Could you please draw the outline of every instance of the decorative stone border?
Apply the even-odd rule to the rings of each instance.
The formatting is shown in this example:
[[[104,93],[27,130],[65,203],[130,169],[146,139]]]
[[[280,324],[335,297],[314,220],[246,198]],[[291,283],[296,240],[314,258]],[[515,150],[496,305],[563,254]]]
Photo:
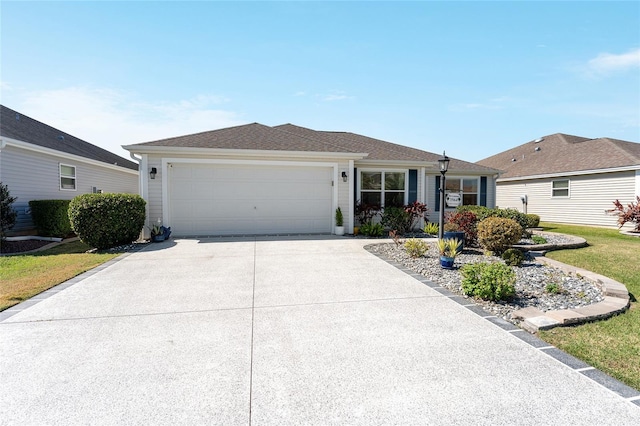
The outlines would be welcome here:
[[[514,246],[522,250],[530,251],[536,261],[562,270],[567,273],[579,275],[601,286],[605,298],[604,301],[583,307],[570,309],[554,310],[544,312],[534,307],[525,308],[513,312],[512,317],[523,320],[520,326],[533,334],[539,330],[545,330],[560,326],[578,324],[607,318],[623,312],[630,306],[630,298],[627,288],[623,284],[604,276],[587,270],[562,263],[545,257],[544,252],[553,250],[577,248],[588,246],[586,240],[580,237],[547,232],[535,232],[540,235],[551,234],[561,235],[572,240],[568,243],[558,244],[524,245]]]

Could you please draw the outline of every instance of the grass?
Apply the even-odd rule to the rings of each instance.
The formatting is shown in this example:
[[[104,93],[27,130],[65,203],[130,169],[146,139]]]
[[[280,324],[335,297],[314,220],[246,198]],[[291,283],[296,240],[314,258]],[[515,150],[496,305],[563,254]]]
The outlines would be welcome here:
[[[572,327],[557,328],[539,333],[542,339],[599,369],[634,388],[640,390],[640,305],[636,299],[640,294],[640,238],[621,235],[616,229],[612,229],[543,223],[544,231],[558,232],[582,237],[586,239],[589,246],[581,249],[556,251],[548,253],[547,257],[604,275],[624,284],[631,294],[631,308],[623,314],[605,320]]]
[[[79,241],[75,241],[57,246],[48,250],[31,254],[0,257],[0,311],[4,310],[69,279],[78,275],[120,255],[120,253],[85,253],[91,248]]]

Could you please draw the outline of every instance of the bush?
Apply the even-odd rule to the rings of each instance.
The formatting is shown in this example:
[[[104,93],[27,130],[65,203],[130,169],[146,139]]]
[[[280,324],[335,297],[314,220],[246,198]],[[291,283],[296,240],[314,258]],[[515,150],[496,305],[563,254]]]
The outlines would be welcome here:
[[[521,250],[513,248],[509,248],[502,254],[502,258],[508,266],[520,266],[525,259],[525,255]]]
[[[67,237],[71,232],[71,226],[68,213],[70,200],[33,200],[28,203],[31,210],[31,215],[33,222],[37,229],[39,235],[51,237]]]
[[[416,201],[403,207],[404,211],[410,216],[409,223],[407,230],[413,230],[419,219],[424,218],[426,221],[428,218],[428,213],[429,209],[427,208],[426,204]]]
[[[628,222],[634,224],[634,232],[640,232],[640,196],[636,196],[637,202],[630,202],[626,207],[622,205],[619,200],[614,201],[614,209],[608,210],[607,209],[607,213],[617,215],[619,228],[621,228]]]
[[[515,286],[516,276],[511,267],[501,263],[479,263],[475,264],[466,264],[461,269],[461,273],[463,277],[461,284],[464,294],[473,297],[477,297],[486,300],[506,300],[515,294]]]
[[[93,247],[104,249],[130,243],[138,238],[145,221],[145,207],[146,203],[140,196],[131,194],[85,194],[77,197],[72,200],[69,207],[69,217],[73,231],[77,234],[81,241]]]
[[[516,221],[506,218],[490,217],[480,222],[477,227],[479,244],[486,250],[499,254],[503,253],[506,249],[515,244],[522,238],[522,227]]]
[[[391,230],[395,230],[401,235],[405,234],[409,229],[411,225],[411,218],[410,214],[406,212],[403,208],[391,206],[384,208],[382,216],[380,223],[385,227]]]
[[[429,248],[427,242],[426,244],[424,240],[418,239],[413,238],[408,240],[404,243],[404,247],[406,251],[411,257],[416,258],[424,256],[427,252]]]
[[[466,246],[474,246],[477,242],[477,221],[478,223],[477,215],[471,211],[457,211],[455,212],[447,213],[446,219],[448,225],[452,224],[456,225],[457,230],[465,233],[465,240],[464,242]],[[447,226],[445,226],[445,231],[447,231]]]
[[[16,221],[17,213],[12,206],[17,199],[17,197],[11,197],[8,187],[0,182],[0,239],[3,240],[6,236],[6,232],[13,228]]]
[[[538,215],[534,214],[525,214],[525,216],[527,220],[527,224],[526,228],[534,228],[538,227],[540,222],[540,218]]]
[[[526,228],[529,227],[530,219],[524,214],[515,209],[488,208],[483,206],[461,206],[456,209],[459,212],[473,212],[476,216],[478,222],[490,217],[508,218],[516,221],[523,228],[523,236],[528,236],[526,233]]]
[[[384,233],[384,227],[378,223],[369,222],[364,224],[360,228],[360,233],[366,236],[377,237],[381,237]]]
[[[424,233],[430,235],[438,235],[439,231],[439,224],[435,223],[428,223],[424,225],[423,231]]]
[[[380,205],[364,204],[359,200],[357,200],[355,206],[355,216],[358,222],[361,226],[370,223],[373,219],[380,211]]]

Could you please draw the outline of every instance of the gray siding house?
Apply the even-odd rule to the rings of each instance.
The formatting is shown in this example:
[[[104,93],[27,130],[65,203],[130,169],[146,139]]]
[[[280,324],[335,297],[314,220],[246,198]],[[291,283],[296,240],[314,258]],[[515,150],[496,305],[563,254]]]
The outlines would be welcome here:
[[[80,194],[102,191],[116,193],[138,193],[138,164],[38,121],[5,106],[0,106],[0,181],[8,187],[12,196],[17,197],[14,207],[18,214],[16,225],[12,230],[13,234],[30,233],[33,229],[28,203],[32,200],[51,199],[71,199]]]
[[[351,233],[355,224],[354,207],[357,200],[382,206],[405,204],[415,201],[426,203],[431,211],[431,220],[437,219],[440,178],[437,161],[441,155],[348,132],[318,131],[290,124],[272,127],[255,123],[246,125],[132,145],[123,147],[140,159],[140,192],[148,204],[148,222],[171,226],[175,235],[186,236],[306,233],[332,233],[334,228],[334,211],[339,206],[344,214],[345,232]],[[495,180],[498,175],[496,169],[451,158],[446,183],[446,191],[459,193],[464,203],[493,206],[495,202]]]
[[[505,208],[514,208],[540,216],[542,221],[562,223],[617,227],[616,217],[604,212],[613,207],[613,201],[618,199],[624,204],[634,202],[640,194],[640,143],[604,138],[592,139],[558,133],[537,139],[479,161],[479,165],[495,168],[502,171],[497,183],[496,205]]]

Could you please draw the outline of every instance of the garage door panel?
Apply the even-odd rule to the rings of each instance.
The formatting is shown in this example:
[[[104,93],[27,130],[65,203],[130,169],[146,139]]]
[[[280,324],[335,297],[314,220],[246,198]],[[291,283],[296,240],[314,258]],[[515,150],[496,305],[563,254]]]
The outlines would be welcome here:
[[[332,226],[333,188],[331,184],[333,173],[333,167],[311,167],[186,164],[173,164],[169,176],[169,194],[170,224],[175,235],[217,235],[283,233],[330,233]]]

